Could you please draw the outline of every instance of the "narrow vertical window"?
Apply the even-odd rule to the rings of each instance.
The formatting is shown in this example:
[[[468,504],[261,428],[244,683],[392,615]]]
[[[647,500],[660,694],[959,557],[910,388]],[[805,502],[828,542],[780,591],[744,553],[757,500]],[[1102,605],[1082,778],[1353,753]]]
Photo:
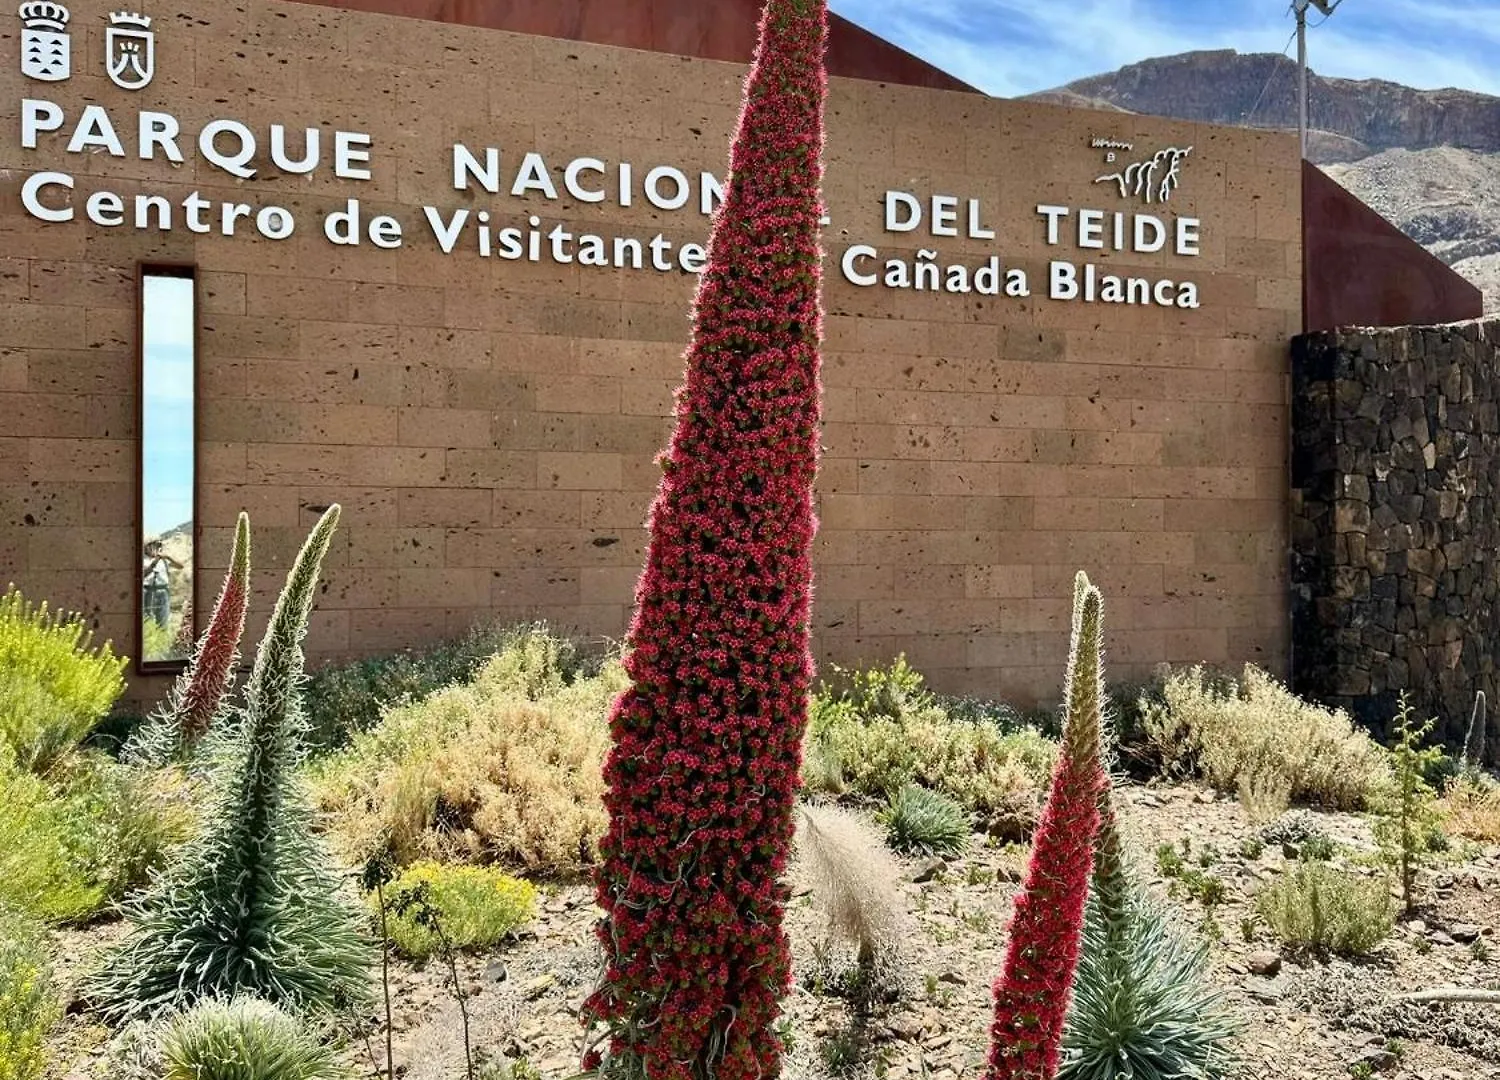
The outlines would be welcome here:
[[[196,521],[196,338],[195,279],[192,269],[143,267],[140,277],[140,422],[139,426],[140,622],[139,667],[144,673],[178,668],[190,655],[196,632],[194,597]]]

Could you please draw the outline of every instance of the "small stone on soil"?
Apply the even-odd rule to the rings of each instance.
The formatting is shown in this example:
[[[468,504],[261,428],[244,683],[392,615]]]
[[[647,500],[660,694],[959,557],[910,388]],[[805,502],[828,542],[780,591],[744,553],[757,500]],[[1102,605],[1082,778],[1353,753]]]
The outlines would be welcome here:
[[[918,884],[931,882],[939,875],[946,872],[948,868],[947,862],[940,858],[932,858],[923,863],[912,880]]]
[[[1383,1048],[1372,1048],[1361,1053],[1349,1063],[1351,1070],[1362,1065],[1376,1072],[1383,1072],[1394,1068],[1397,1063],[1397,1058],[1395,1054]]]
[[[1278,953],[1269,951],[1258,951],[1250,955],[1247,961],[1249,969],[1254,974],[1268,978],[1274,978],[1279,974],[1282,964],[1282,958]]]

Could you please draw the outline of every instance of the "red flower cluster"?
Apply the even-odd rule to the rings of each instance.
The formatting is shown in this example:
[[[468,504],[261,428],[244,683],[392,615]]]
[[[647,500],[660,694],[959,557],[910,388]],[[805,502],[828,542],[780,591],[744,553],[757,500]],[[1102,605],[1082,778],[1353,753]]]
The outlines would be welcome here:
[[[1004,970],[995,987],[988,1080],[1052,1080],[1057,1071],[1064,1026],[1077,965],[1102,801],[1110,783],[1101,755],[1102,689],[1099,650],[1103,599],[1081,574],[1075,596],[1073,639],[1068,676],[1067,709],[1062,751],[1054,773],[1048,800],[1036,833],[1024,888],[1015,903]]]
[[[780,1045],[771,1029],[790,978],[790,957],[782,923],[787,897],[781,879],[789,853],[812,666],[810,651],[811,555],[820,412],[820,221],[827,20],[825,0],[768,0],[732,153],[725,201],[714,221],[707,270],[700,284],[685,386],[678,392],[675,429],[649,520],[650,543],[625,662],[634,682],[610,715],[613,746],[605,767],[610,820],[598,882],[607,970],[584,1015],[607,1026],[610,1058],[633,1062],[654,1080],[767,1078],[780,1072]]]

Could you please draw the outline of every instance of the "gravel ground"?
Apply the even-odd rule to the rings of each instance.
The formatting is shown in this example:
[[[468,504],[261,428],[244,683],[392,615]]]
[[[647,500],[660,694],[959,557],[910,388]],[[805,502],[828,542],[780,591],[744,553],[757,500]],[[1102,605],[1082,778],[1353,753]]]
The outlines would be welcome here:
[[[1476,1080],[1500,1077],[1500,1011],[1491,1006],[1413,1005],[1395,1000],[1403,992],[1439,986],[1500,987],[1495,931],[1500,925],[1500,848],[1455,852],[1423,874],[1424,907],[1364,961],[1322,963],[1281,956],[1265,930],[1243,927],[1254,891],[1284,871],[1284,855],[1274,844],[1253,861],[1240,855],[1241,841],[1255,834],[1238,804],[1189,787],[1132,787],[1122,791],[1123,819],[1142,873],[1166,896],[1151,855],[1159,843],[1187,841],[1194,858],[1209,845],[1220,854],[1211,871],[1225,881],[1228,896],[1205,932],[1204,909],[1185,897],[1174,898],[1186,930],[1209,933],[1215,942],[1213,977],[1225,987],[1245,1029],[1240,1041],[1243,1080],[1330,1080],[1357,1072],[1408,1080]],[[977,838],[968,855],[937,868],[923,860],[904,860],[902,890],[911,923],[903,942],[899,999],[877,1005],[858,1028],[844,1001],[817,991],[822,926],[811,896],[799,890],[789,915],[798,975],[787,1009],[791,1045],[786,1074],[790,1080],[859,1076],[953,1080],[980,1076],[987,1046],[990,983],[1000,968],[1011,902],[1024,866],[1024,850],[992,847]],[[538,919],[504,950],[463,960],[471,1036],[481,1060],[524,1058],[548,1080],[574,1074],[583,1040],[577,1010],[599,972],[591,890],[581,885],[548,889]],[[457,1080],[465,1075],[460,1015],[438,964],[421,971],[397,964],[392,970],[393,1040],[398,1072],[409,1080]],[[82,1080],[111,1075],[102,1052],[108,1034],[85,1016],[71,1015],[54,1040],[54,1077]],[[66,934],[56,959],[65,987],[120,930],[117,924]],[[1370,849],[1368,824],[1354,815],[1318,815],[1324,828],[1341,844]],[[350,1047],[350,1059],[371,1077],[385,1037],[374,1017],[371,1032]]]

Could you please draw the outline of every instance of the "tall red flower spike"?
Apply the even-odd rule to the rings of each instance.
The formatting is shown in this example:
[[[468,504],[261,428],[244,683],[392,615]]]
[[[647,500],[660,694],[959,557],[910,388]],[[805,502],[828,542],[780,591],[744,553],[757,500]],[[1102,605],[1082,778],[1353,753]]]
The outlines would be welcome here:
[[[1037,830],[1023,892],[1016,900],[1004,970],[994,989],[994,1010],[988,1080],[1052,1080],[1057,1071],[1064,1026],[1077,964],[1102,799],[1110,784],[1101,753],[1102,697],[1101,661],[1102,597],[1081,573],[1075,584],[1072,644],[1067,677],[1067,706],[1062,749],[1054,774],[1048,801]]]
[[[207,628],[201,639],[191,665],[180,686],[180,695],[173,703],[183,741],[190,745],[207,733],[231,680],[245,623],[249,597],[250,541],[248,516],[242,512],[237,519],[230,566]]]
[[[821,193],[827,14],[825,0],[767,0],[732,153],[725,200],[714,220],[707,269],[698,288],[685,385],[677,394],[676,425],[649,520],[650,541],[625,660],[634,686],[617,700],[610,719],[613,745],[605,766],[609,822],[597,884],[607,968],[584,1013],[607,1030],[606,1072],[662,1080],[766,1078],[779,1075],[781,1046],[771,1029],[790,981],[790,953],[781,925],[788,896],[781,882],[794,832],[793,816],[813,665],[810,652],[811,553],[820,415]],[[602,1055],[590,1052],[584,1066],[599,1067]]]

